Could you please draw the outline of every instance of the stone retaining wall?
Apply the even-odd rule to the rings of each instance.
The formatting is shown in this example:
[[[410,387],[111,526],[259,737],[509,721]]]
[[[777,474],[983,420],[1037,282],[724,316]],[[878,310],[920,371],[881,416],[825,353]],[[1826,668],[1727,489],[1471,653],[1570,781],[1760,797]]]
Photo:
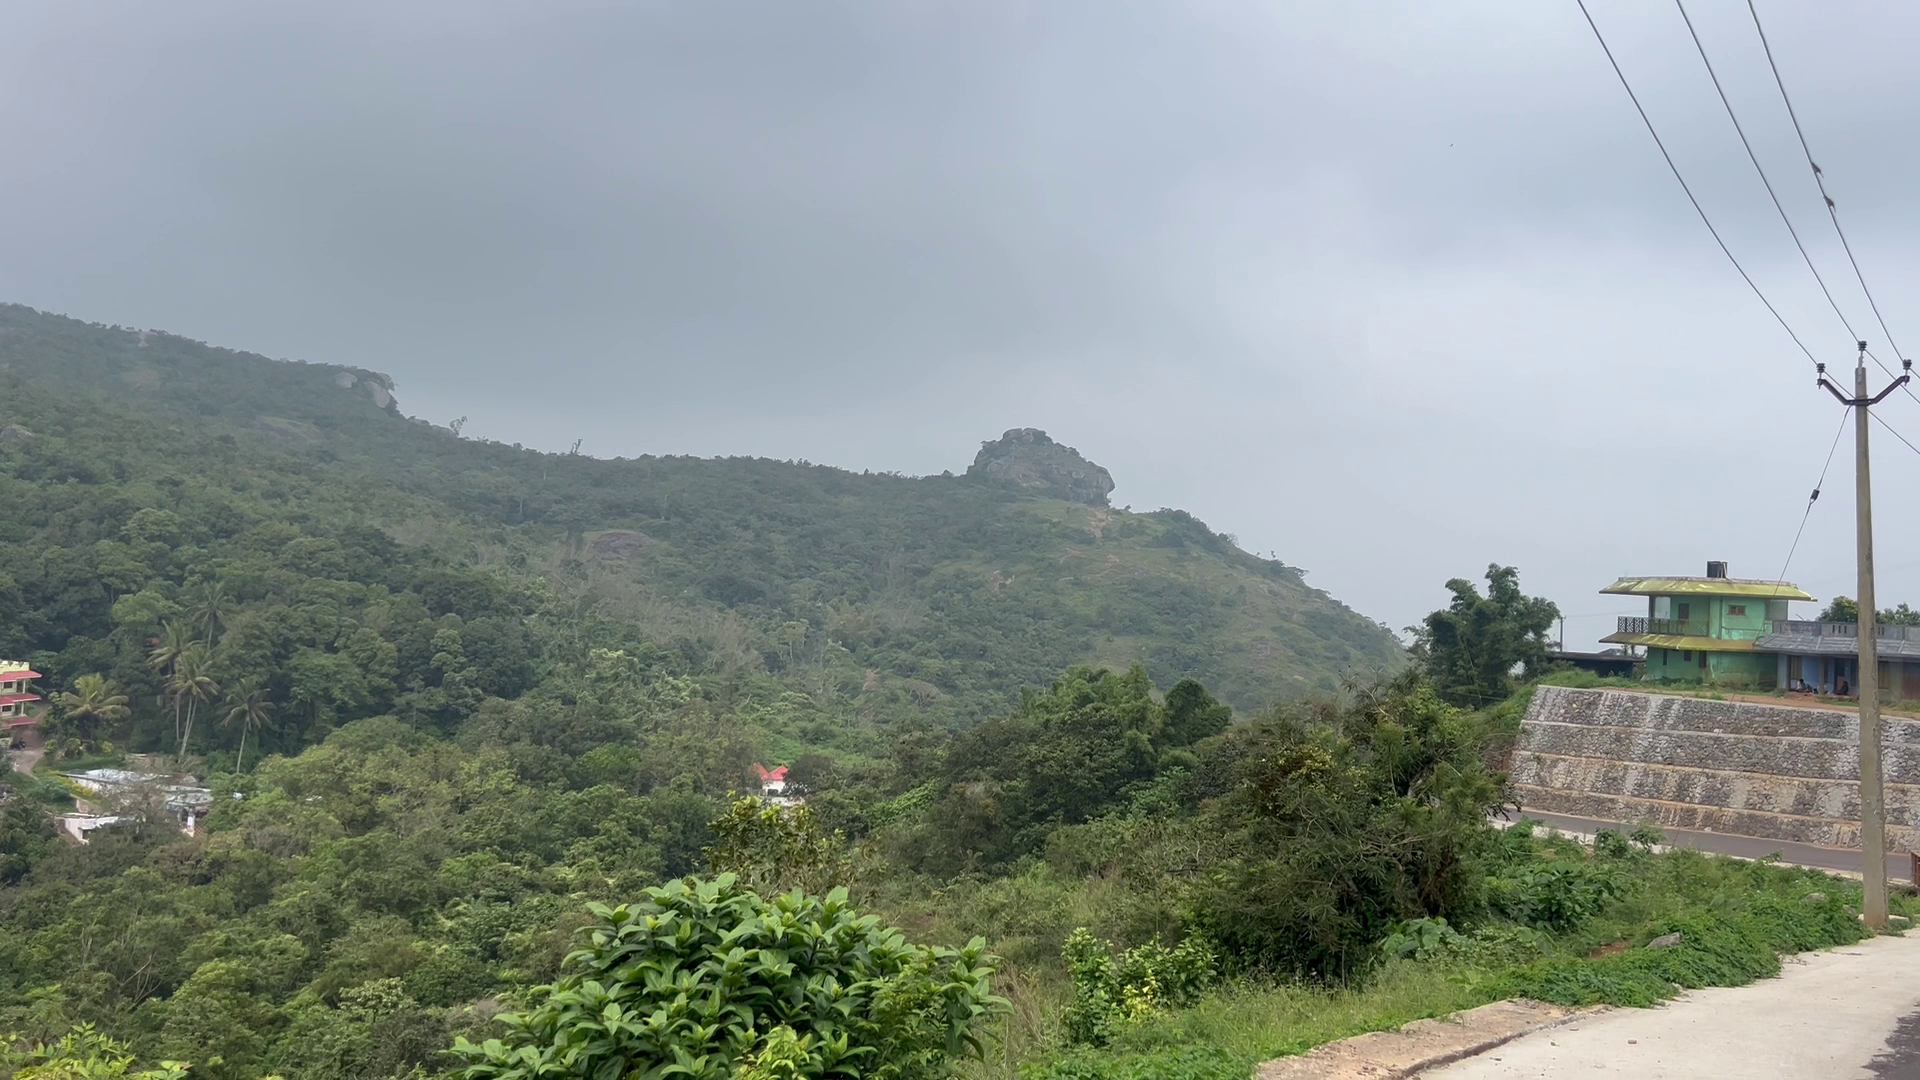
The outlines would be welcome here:
[[[1537,688],[1515,747],[1511,768],[1515,793],[1524,808],[1587,817],[1765,837],[1838,847],[1858,847],[1858,718],[1847,712],[1611,690],[1544,687]],[[1884,720],[1882,740],[1889,843],[1910,848],[1920,833],[1920,720]]]

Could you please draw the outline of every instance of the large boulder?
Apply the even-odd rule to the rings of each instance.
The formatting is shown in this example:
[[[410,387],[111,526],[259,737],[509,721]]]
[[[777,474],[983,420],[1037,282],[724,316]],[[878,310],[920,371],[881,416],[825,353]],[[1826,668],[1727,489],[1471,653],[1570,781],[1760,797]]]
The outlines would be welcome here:
[[[336,373],[333,380],[336,387],[348,391],[358,391],[368,397],[377,407],[390,412],[396,411],[397,405],[392,393],[393,382],[391,376],[384,373],[360,369],[341,368]]]
[[[997,440],[984,442],[967,474],[1009,484],[1037,493],[1094,506],[1106,506],[1115,484],[1108,470],[1084,458],[1074,448],[1056,442],[1041,429],[1019,428],[1007,431]]]

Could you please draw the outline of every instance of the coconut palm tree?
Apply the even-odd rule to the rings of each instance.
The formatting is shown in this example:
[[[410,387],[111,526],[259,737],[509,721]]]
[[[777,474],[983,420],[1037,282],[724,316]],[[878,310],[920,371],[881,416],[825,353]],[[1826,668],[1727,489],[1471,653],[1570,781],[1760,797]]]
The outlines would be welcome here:
[[[231,727],[237,725],[240,729],[240,742],[235,771],[243,771],[245,746],[249,732],[258,735],[270,717],[272,707],[265,690],[257,681],[247,681],[234,688],[227,698],[228,708],[223,720],[223,726]]]
[[[171,694],[172,683],[178,673],[178,666],[181,659],[196,644],[188,627],[173,621],[163,623],[161,636],[153,642],[147,657],[147,667],[157,672],[163,672],[167,675],[166,692]],[[176,741],[182,737],[182,698],[173,694]]]
[[[222,582],[208,580],[202,582],[185,598],[193,625],[200,635],[202,640],[211,645],[214,640],[216,630],[224,627],[227,614],[230,609],[230,601]]]
[[[181,701],[186,704],[185,724],[181,730],[178,757],[184,761],[198,707],[208,704],[219,692],[221,686],[210,676],[211,658],[204,644],[195,643],[177,660],[169,688],[175,699],[177,710]]]
[[[54,702],[61,710],[61,722],[80,731],[83,739],[92,742],[98,724],[113,724],[126,720],[130,715],[127,696],[121,693],[99,673],[78,676],[72,690],[55,695]]]

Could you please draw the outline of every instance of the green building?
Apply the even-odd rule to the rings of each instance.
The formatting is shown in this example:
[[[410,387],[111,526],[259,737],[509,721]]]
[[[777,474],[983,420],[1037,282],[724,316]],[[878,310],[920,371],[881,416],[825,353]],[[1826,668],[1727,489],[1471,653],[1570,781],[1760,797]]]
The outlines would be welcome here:
[[[1760,642],[1772,635],[1776,623],[1787,623],[1790,601],[1814,601],[1813,597],[1790,583],[1727,577],[1725,562],[1709,562],[1705,577],[1623,577],[1601,590],[1601,594],[1646,596],[1647,614],[1620,618],[1616,632],[1601,639],[1612,644],[1643,647],[1646,654],[1644,676],[1648,680],[1732,684],[1768,689],[1781,684],[1781,658]]]

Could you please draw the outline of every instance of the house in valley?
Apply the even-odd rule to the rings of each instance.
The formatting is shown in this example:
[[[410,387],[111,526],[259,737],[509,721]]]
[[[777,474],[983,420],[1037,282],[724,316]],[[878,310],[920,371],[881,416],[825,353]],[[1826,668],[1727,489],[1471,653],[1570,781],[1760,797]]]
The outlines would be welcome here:
[[[106,809],[105,815],[81,813],[74,817],[102,820],[106,825],[92,824],[89,829],[116,825],[128,820],[157,820],[163,815],[172,819],[186,835],[195,836],[210,811],[213,799],[211,790],[191,782],[192,777],[175,777],[110,768],[98,768],[61,774],[73,787],[87,793],[87,801],[96,809]]]
[[[0,660],[0,743],[26,729],[38,726],[40,720],[39,703],[42,699],[33,689],[33,681],[43,677],[24,662]]]
[[[9,720],[28,715],[30,706],[43,699],[33,690],[32,681],[44,677],[24,662],[0,660],[0,720]]]
[[[789,791],[789,766],[782,765],[769,769],[756,762],[754,768],[759,784],[759,792],[761,800],[769,805],[784,806],[796,805],[803,801]]]

